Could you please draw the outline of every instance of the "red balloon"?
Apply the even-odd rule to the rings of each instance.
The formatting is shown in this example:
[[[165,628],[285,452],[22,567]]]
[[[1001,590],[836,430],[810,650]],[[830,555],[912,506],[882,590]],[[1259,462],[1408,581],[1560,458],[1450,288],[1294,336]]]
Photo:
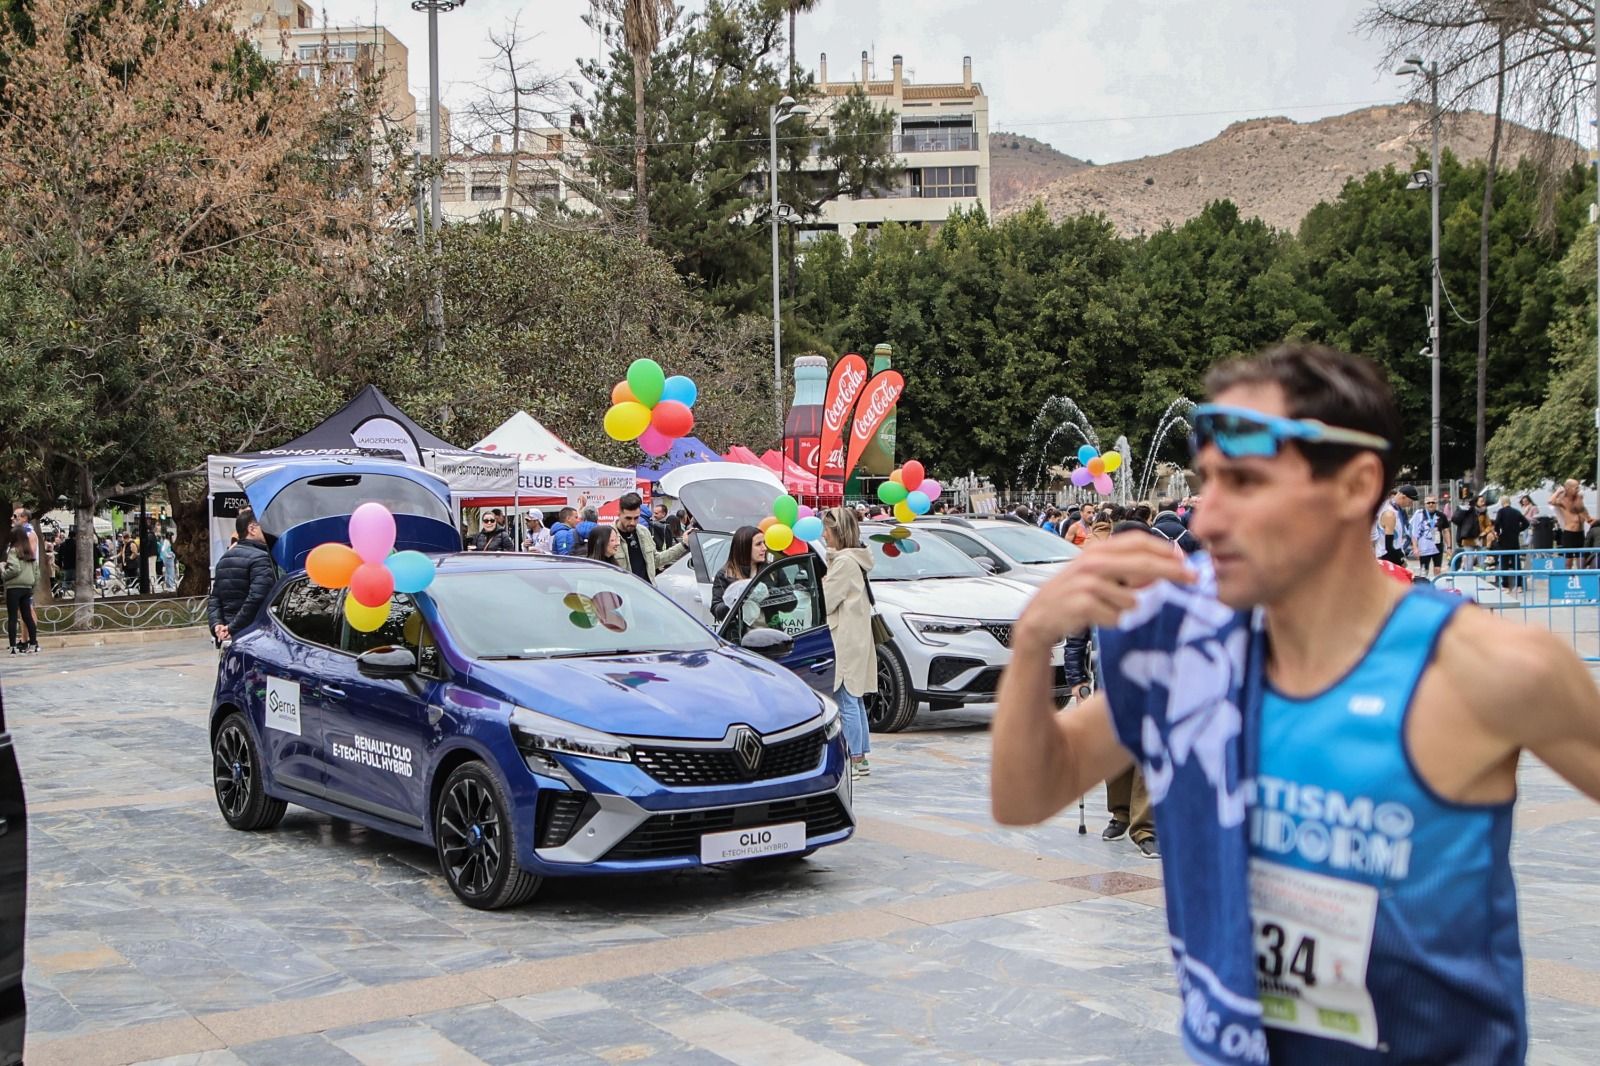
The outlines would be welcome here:
[[[804,554],[809,550],[808,545],[804,542],[796,539],[784,550],[783,554],[790,556]]]
[[[911,460],[902,465],[902,485],[909,491],[915,491],[925,478],[925,470],[922,462]]]
[[[652,414],[652,426],[663,435],[669,438],[678,438],[688,435],[694,428],[694,417],[690,408],[680,402],[671,400],[661,400],[654,408]]]
[[[383,564],[363,563],[351,576],[349,590],[351,596],[363,606],[375,608],[387,602],[394,593],[394,582],[392,573]]]

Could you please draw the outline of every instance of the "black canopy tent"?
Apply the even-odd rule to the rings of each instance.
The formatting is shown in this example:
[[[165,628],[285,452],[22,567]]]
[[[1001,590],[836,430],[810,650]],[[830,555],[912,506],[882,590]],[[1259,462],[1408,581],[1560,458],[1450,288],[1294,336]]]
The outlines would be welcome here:
[[[320,424],[283,445],[254,452],[208,456],[208,494],[210,498],[211,565],[227,550],[235,517],[246,502],[235,473],[242,464],[266,461],[293,462],[297,460],[363,456],[385,458],[425,468],[447,481],[455,498],[492,492],[515,493],[517,472],[516,459],[485,454],[453,445],[415,423],[374,385],[368,385]]]

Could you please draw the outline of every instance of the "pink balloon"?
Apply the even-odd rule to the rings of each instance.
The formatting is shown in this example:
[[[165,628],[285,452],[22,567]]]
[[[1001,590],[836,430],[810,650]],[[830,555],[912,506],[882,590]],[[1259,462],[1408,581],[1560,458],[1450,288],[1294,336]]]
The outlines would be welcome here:
[[[924,478],[918,489],[928,496],[930,501],[937,501],[942,494],[943,488],[939,482],[930,478]]]
[[[663,434],[652,425],[644,431],[638,438],[638,442],[647,455],[654,457],[659,457],[668,453],[671,449],[674,439]]]
[[[1093,483],[1097,492],[1103,495],[1110,495],[1113,491],[1114,487],[1112,479],[1109,474],[1101,474],[1093,479]]]
[[[394,547],[396,535],[396,523],[393,515],[384,505],[374,502],[367,502],[356,508],[349,521],[349,537],[352,547],[365,563],[382,564]]]
[[[799,518],[813,517],[816,515],[816,511],[811,507],[803,504],[799,506]]]
[[[1093,481],[1093,475],[1091,475],[1086,467],[1081,466],[1074,469],[1070,475],[1070,479],[1073,485],[1079,487],[1088,487]]]

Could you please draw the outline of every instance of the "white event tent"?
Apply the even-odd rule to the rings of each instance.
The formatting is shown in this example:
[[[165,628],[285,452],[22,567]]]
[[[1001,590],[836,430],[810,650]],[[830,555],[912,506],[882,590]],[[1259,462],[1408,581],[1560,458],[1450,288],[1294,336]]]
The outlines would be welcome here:
[[[469,506],[556,507],[583,503],[599,507],[638,487],[636,471],[594,462],[574,450],[527,412],[519,411],[472,447],[475,452],[517,458],[519,470],[515,494],[473,494],[463,501]]]

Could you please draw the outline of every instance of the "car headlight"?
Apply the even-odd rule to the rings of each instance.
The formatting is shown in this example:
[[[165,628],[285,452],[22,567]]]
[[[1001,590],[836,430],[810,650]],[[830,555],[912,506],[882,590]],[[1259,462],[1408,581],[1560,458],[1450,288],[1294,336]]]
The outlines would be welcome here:
[[[519,707],[511,713],[510,724],[515,741],[522,750],[628,762],[632,761],[632,747],[619,737]]]
[[[905,614],[901,617],[914,636],[923,643],[934,646],[945,646],[948,642],[940,638],[961,635],[981,629],[982,625],[978,620],[967,618]]]
[[[825,732],[825,738],[830,740],[838,736],[842,731],[842,721],[840,708],[837,702],[831,697],[821,693],[815,693],[822,710],[822,719]]]

